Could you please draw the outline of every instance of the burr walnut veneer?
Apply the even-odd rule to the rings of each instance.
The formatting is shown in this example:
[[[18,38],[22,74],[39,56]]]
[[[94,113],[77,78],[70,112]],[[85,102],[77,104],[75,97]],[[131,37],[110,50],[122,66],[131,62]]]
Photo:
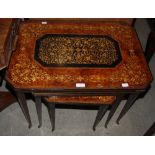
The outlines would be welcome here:
[[[20,102],[24,110],[30,127],[31,126],[31,122],[27,106],[24,99],[24,94],[28,92],[35,94],[37,99],[42,96],[103,96],[108,95],[113,96],[117,96],[117,102],[120,102],[122,98],[125,94],[129,94],[129,98],[118,120],[124,115],[131,106],[139,94],[147,89],[152,79],[150,71],[143,54],[142,48],[134,28],[125,24],[111,23],[68,23],[64,21],[60,22],[45,22],[41,23],[40,21],[27,21],[20,25],[17,47],[15,51],[12,55],[11,60],[6,77],[7,82],[15,89]],[[82,87],[77,87],[77,84],[82,84]],[[115,111],[117,106],[112,109]]]

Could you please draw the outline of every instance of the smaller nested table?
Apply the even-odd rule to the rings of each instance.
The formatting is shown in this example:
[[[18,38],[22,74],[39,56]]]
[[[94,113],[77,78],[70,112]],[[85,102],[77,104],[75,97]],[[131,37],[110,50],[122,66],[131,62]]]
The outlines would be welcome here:
[[[37,94],[36,99],[38,105],[40,105],[42,96],[103,96],[108,95],[113,96],[117,96],[117,106],[113,107],[111,114],[108,117],[108,121],[110,120],[120,102],[125,94],[129,94],[129,98],[118,119],[117,123],[129,109],[140,93],[145,91],[148,87],[152,79],[151,73],[147,64],[139,41],[135,30],[130,26],[113,23],[86,24],[61,22],[57,23],[44,22],[42,23],[38,21],[36,22],[32,21],[21,24],[19,32],[19,39],[17,43],[16,51],[13,53],[6,77],[7,82],[13,87],[17,94],[19,101],[30,126],[31,126],[31,122],[25,98],[25,93]]]

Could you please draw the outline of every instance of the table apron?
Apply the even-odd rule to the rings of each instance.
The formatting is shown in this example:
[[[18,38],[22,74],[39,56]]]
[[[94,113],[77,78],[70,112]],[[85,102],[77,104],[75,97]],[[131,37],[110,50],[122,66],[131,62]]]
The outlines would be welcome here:
[[[43,96],[41,97],[46,96],[108,96],[108,95],[112,96],[116,96],[130,94],[132,94],[143,93],[138,91],[128,92],[38,92],[32,91],[34,92],[28,92],[34,95],[35,96]],[[27,92],[22,92],[25,93]]]
[[[145,90],[136,90],[132,89],[128,90],[126,89],[122,90],[118,89],[118,90],[98,89],[94,90],[96,89],[91,89],[87,90],[83,89],[72,89],[56,90],[35,90],[31,89],[33,90],[15,89],[15,91],[25,93],[30,93],[36,96],[99,96],[112,95],[116,96],[122,94],[126,94],[141,93],[147,91]]]

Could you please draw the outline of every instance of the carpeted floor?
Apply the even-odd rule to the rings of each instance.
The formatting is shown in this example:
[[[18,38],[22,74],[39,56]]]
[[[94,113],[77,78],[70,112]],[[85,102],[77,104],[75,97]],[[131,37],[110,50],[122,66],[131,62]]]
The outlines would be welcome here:
[[[41,128],[38,128],[38,123],[35,106],[33,100],[28,100],[28,105],[33,125],[31,129],[28,129],[28,125],[22,112],[17,102],[0,113],[0,135],[14,135],[20,135],[27,136],[25,135],[34,136],[40,135],[44,136],[53,135],[58,135],[62,136],[65,135],[88,136],[88,135],[93,136],[105,136],[103,135],[110,136],[119,136],[139,135],[143,135],[144,133],[150,126],[155,120],[155,112],[154,114],[155,106],[154,102],[155,98],[154,91],[155,93],[155,83],[153,80],[152,86],[148,93],[146,94],[144,98],[137,100],[135,104],[120,122],[119,126],[115,122],[122,108],[126,101],[122,101],[107,129],[103,127],[107,114],[105,116],[97,128],[95,132],[92,130],[92,127],[97,111],[96,109],[70,109],[57,107],[56,112],[56,128],[54,132],[51,132],[51,126],[48,115],[47,108],[43,105],[43,124]],[[136,24],[135,22],[135,27],[139,36],[143,49],[145,49],[147,39],[150,29],[145,19],[137,19]],[[155,55],[149,64],[152,72],[155,77],[155,68],[153,67],[155,64]],[[5,89],[5,81],[1,89]]]

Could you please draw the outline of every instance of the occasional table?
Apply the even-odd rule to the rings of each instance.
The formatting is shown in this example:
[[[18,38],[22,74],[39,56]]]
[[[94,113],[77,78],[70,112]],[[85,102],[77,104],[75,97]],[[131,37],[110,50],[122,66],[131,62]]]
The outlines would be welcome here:
[[[7,19],[3,18],[4,19],[0,19],[0,84],[2,83],[5,71],[9,63],[11,54],[15,46],[15,45],[17,38],[17,33],[20,22],[20,19],[16,19],[8,18]],[[1,90],[0,91],[0,111],[4,110],[7,106],[11,105],[14,101],[16,101],[15,97],[9,92],[5,92]]]
[[[30,127],[32,125],[28,109],[25,98],[25,93],[38,94],[34,96],[39,109],[41,102],[41,97],[46,96],[103,96],[107,95],[116,96],[118,104],[115,108],[114,106],[112,112],[108,117],[108,123],[124,95],[128,94],[129,97],[117,121],[119,124],[119,121],[129,109],[140,93],[144,92],[148,87],[152,80],[152,76],[144,56],[143,51],[134,28],[125,24],[109,23],[70,23],[64,21],[52,23],[46,21],[42,22],[38,21],[26,21],[20,25],[19,33],[19,37],[16,50],[12,55],[10,64],[6,76],[6,80],[15,90],[20,104]]]

